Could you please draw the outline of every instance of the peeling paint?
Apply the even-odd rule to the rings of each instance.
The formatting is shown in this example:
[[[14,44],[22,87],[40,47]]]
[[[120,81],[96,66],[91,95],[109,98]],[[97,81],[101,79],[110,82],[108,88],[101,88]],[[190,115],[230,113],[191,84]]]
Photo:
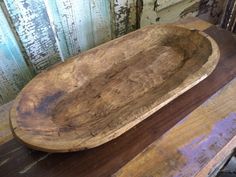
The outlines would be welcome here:
[[[5,4],[7,8],[11,18],[15,26],[14,26],[25,48],[27,53],[30,58],[30,61],[33,65],[36,72],[39,72],[48,67],[54,64],[60,60],[56,43],[53,32],[51,28],[43,0],[28,0],[30,1],[22,0],[17,1],[13,0],[4,0]]]
[[[128,33],[136,29],[136,8],[136,4],[135,0],[114,0],[114,3],[112,8],[114,8],[113,12],[114,24],[114,29],[115,37],[118,37]]]
[[[49,17],[52,28],[55,34],[61,57],[64,59],[66,59],[81,52],[89,49],[107,41],[111,39],[111,23],[109,7],[109,2],[105,0],[83,0],[79,1],[75,0],[45,0],[46,7]]]
[[[158,2],[158,0],[155,0],[154,3],[154,7],[153,9],[155,12],[160,5]]]
[[[15,38],[12,32],[8,22],[3,12],[1,6],[0,8],[0,22],[1,26],[0,31],[0,59],[1,57],[0,64],[0,105],[5,103],[13,99],[20,90],[32,77],[32,75],[25,62],[22,54]]]

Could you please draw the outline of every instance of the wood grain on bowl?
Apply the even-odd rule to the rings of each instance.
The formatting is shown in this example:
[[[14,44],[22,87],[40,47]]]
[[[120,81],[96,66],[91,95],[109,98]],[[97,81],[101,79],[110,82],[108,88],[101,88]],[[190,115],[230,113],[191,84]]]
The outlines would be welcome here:
[[[111,140],[122,134],[198,83],[209,75],[217,65],[219,57],[219,50],[217,45],[213,39],[204,33],[196,30],[190,30],[185,28],[172,25],[149,26],[107,43],[82,54],[76,56],[64,63],[58,65],[45,72],[40,74],[27,85],[18,96],[10,113],[11,126],[15,137],[28,146],[38,150],[53,152],[64,152],[81,150],[98,146]]]

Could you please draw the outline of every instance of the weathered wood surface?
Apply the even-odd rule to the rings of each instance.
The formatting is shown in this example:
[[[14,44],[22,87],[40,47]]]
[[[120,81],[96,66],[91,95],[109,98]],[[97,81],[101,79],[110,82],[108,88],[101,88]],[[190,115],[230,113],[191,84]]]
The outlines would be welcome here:
[[[115,177],[125,177],[129,176],[136,177],[144,177],[148,176],[157,177],[166,177],[177,176],[181,177],[200,176],[205,177],[226,158],[232,153],[236,145],[236,78],[231,83],[218,92],[207,101],[191,113],[183,120],[159,139],[154,142],[146,149],[116,173]]]
[[[16,1],[14,0],[4,0],[5,7],[7,9],[13,24],[14,28],[19,36],[20,39],[29,57],[24,59],[30,59],[30,61],[33,65],[35,72],[39,72],[54,64],[60,60],[60,55],[59,57],[58,49],[54,35],[50,25],[49,20],[44,2],[44,0],[27,0],[29,1],[23,0]]]
[[[113,30],[113,35],[114,37],[118,37],[128,33],[137,29],[137,15],[141,15],[141,14],[140,10],[138,13],[138,9],[142,9],[142,3],[143,2],[139,3],[141,1],[137,0],[113,0],[115,1],[111,1],[111,16],[113,23],[112,22]]]
[[[165,25],[161,26],[156,25],[146,27],[103,45],[80,55],[75,56],[72,60],[59,65],[39,75],[28,84],[18,96],[11,111],[10,117],[12,129],[15,137],[28,146],[39,150],[53,152],[64,152],[81,150],[95,147],[105,143],[121,135],[137,124],[204,79],[212,72],[218,63],[219,55],[219,48],[213,39],[201,32],[171,25]]]
[[[55,37],[58,43],[59,49],[63,60],[68,58],[81,52],[87,50],[107,41],[111,39],[111,22],[109,1],[105,0],[88,0],[79,0],[81,1],[73,0],[45,0],[45,2],[51,25],[55,34]]]
[[[32,74],[24,60],[14,35],[12,31],[1,7],[0,8],[0,22],[1,26],[0,31],[0,105],[1,105],[15,98],[15,96],[22,88],[28,81],[32,79]]]
[[[74,153],[60,154],[51,154],[34,151],[27,149],[15,140],[12,140],[0,146],[0,160],[1,164],[0,172],[0,176],[10,177],[15,176],[27,177],[30,176],[39,177],[43,176],[58,177],[62,177],[66,176],[71,177],[77,176],[90,177],[108,177],[113,174],[150,144],[157,139],[193,110],[203,103],[206,100],[214,93],[221,88],[236,76],[236,53],[235,49],[236,45],[236,41],[231,33],[218,29],[215,27],[211,27],[205,31],[215,39],[219,45],[221,53],[220,63],[217,66],[216,70],[205,80],[170,103],[128,132],[112,141],[99,147],[84,151]],[[202,26],[200,22],[194,22],[189,25],[196,24],[203,29],[206,23]]]

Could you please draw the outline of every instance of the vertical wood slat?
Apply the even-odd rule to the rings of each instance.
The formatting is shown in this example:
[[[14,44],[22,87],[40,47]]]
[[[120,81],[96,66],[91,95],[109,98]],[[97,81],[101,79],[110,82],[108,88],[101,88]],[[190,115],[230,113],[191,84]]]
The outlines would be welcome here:
[[[60,59],[54,35],[49,22],[45,6],[43,0],[4,0],[6,7],[13,22],[15,28],[30,59],[30,61],[33,65],[36,72],[40,72],[40,71],[57,62],[61,60]]]
[[[79,0],[81,1],[73,0],[45,0],[46,7],[49,15],[50,21],[54,31],[62,58],[65,59],[69,57],[79,53],[80,51],[84,51],[89,49],[97,45],[105,42],[111,39],[111,30],[109,4],[109,0]]]
[[[135,30],[137,26],[136,25],[136,0],[112,0],[111,9],[112,9],[113,27],[113,35],[114,37],[118,37],[128,33]]]
[[[234,22],[236,18],[236,4],[235,0],[233,2],[232,8],[229,10],[231,10],[230,15],[228,21],[228,23],[226,29],[230,31],[233,31],[234,27]]]
[[[220,26],[225,29],[233,32],[236,33],[236,0],[226,0],[224,6],[225,6],[221,20],[221,22]]]
[[[32,74],[28,68],[26,64],[14,36],[12,32],[8,22],[3,12],[1,6],[0,8],[0,22],[1,26],[0,31],[0,105],[5,103],[9,101],[14,98],[21,88],[32,78]]]
[[[235,0],[227,0],[225,6],[224,14],[222,19],[221,26],[222,28],[226,29],[231,30],[231,26],[230,22],[232,21],[232,15],[235,4]]]
[[[93,33],[95,46],[108,41],[112,39],[112,30],[111,17],[110,4],[109,0],[90,0],[91,15],[93,28]]]

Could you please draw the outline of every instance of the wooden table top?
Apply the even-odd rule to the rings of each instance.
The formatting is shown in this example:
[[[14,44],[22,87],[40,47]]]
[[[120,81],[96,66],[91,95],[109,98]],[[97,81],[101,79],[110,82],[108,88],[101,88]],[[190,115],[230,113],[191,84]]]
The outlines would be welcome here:
[[[236,40],[231,33],[218,28],[198,19],[192,19],[184,23],[185,26],[199,29],[204,31],[214,38],[219,45],[221,54],[220,61],[215,71],[205,80],[173,101],[172,102],[126,133],[112,141],[93,149],[73,153],[59,154],[55,154],[45,153],[28,149],[10,137],[9,129],[3,128],[7,126],[8,110],[11,105],[11,103],[0,109],[0,118],[5,123],[4,127],[0,127],[0,142],[3,143],[0,147],[0,176],[8,177],[21,176],[30,177],[28,176],[73,177],[75,176],[86,177],[129,176],[173,176],[191,176],[198,175],[203,176],[219,161],[231,150],[234,144],[234,135],[236,135],[236,126],[232,126],[235,118],[234,114],[235,110],[234,103],[227,100],[235,98],[236,83],[235,79],[236,73]],[[218,123],[220,124],[218,133],[230,135],[225,138],[217,138],[217,149],[212,146],[200,146],[202,141],[209,144],[214,143],[215,139],[210,138],[212,127],[214,127]],[[224,130],[224,126],[228,126],[224,122],[220,123],[223,119],[231,121],[230,132]],[[211,156],[206,156],[198,151],[192,151],[193,145],[202,149],[207,154]],[[194,153],[202,156],[198,158],[188,158]],[[160,159],[155,161],[152,156]],[[186,167],[186,165],[191,161],[190,165]],[[225,152],[223,147],[227,146]],[[208,115],[212,115],[209,120]],[[183,151],[178,151],[181,147]],[[161,150],[156,153],[156,149]],[[146,166],[141,164],[145,162]],[[160,166],[164,168],[155,168]],[[218,93],[211,97],[216,92]],[[204,104],[201,103],[207,100]]]

